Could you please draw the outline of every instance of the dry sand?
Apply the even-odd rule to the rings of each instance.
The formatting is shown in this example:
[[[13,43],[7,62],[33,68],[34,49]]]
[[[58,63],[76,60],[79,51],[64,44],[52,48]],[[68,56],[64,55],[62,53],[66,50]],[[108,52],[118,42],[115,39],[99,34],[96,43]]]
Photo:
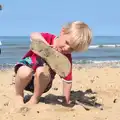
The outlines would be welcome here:
[[[81,101],[79,105],[75,105],[72,107],[65,107],[60,104],[57,102],[58,96],[62,95],[62,82],[57,75],[56,78],[55,78],[52,89],[41,97],[41,101],[39,104],[35,105],[27,105],[16,108],[15,106],[14,97],[15,92],[14,89],[14,85],[12,79],[13,72],[11,68],[11,70],[3,71],[0,72],[0,120],[80,120],[78,119],[85,120],[120,120],[120,68],[115,68],[105,67],[103,68],[91,68],[73,69],[73,81],[72,96],[72,100],[77,101]],[[94,106],[83,106],[86,102],[93,105]],[[103,107],[98,107],[101,103]],[[26,92],[26,95],[31,93]]]

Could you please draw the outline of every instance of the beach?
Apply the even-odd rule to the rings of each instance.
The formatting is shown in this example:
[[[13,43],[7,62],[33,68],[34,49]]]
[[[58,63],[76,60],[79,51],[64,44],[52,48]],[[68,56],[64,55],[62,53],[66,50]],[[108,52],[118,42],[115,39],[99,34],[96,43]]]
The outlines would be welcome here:
[[[41,96],[39,104],[35,105],[28,105],[20,106],[15,99],[15,94],[13,72],[13,68],[17,61],[19,61],[24,54],[29,50],[29,46],[30,42],[29,37],[21,36],[22,37],[16,36],[4,36],[0,38],[2,42],[1,50],[2,50],[0,57],[0,96],[0,120],[24,120],[28,119],[35,120],[67,120],[65,119],[74,120],[79,120],[77,119],[85,120],[89,119],[90,120],[112,120],[114,119],[119,120],[120,118],[119,112],[120,110],[120,70],[120,53],[119,55],[120,47],[120,40],[119,42],[120,37],[114,36],[116,37],[106,36],[100,36],[94,37],[91,45],[87,51],[83,53],[72,53],[73,61],[73,85],[71,93],[71,99],[73,103],[71,107],[66,107],[61,104],[62,88],[62,81],[57,74],[53,83],[53,86],[50,91],[46,93]],[[32,94],[26,91],[25,92],[25,99],[29,98]],[[16,106],[16,102],[17,104],[19,106]]]
[[[11,1],[7,0],[0,0],[0,28],[1,26],[0,35],[0,120],[120,120],[120,31],[120,12],[120,0],[108,1],[109,0],[101,1],[82,1],[78,0],[52,1],[39,0],[35,1],[31,0],[15,0]],[[66,91],[71,87],[62,83],[66,81],[57,74],[53,81],[52,88],[49,83],[46,90],[45,88],[46,93],[43,93],[38,102],[38,104],[29,104],[38,101],[29,101],[31,97],[33,98],[40,93],[35,92],[34,97],[32,92],[26,90],[33,88],[30,84],[25,86],[23,104],[19,95],[17,98],[16,93],[21,93],[21,90],[15,92],[15,87],[21,87],[22,85],[18,79],[19,86],[15,85],[15,77],[14,68],[16,64],[24,64],[31,68],[36,69],[37,66],[41,66],[44,62],[52,69],[51,74],[55,72],[59,73],[60,71],[70,83],[71,81],[71,74],[72,76],[72,87],[70,97],[70,104],[66,105],[65,103],[65,95],[67,100],[68,99]],[[70,66],[65,63],[59,72],[56,70],[60,65],[52,65],[57,62],[53,57],[55,56],[58,62],[62,64],[64,63],[64,59],[55,54],[52,55],[53,52],[49,49],[37,50],[40,54],[41,58],[37,57],[34,53],[33,55],[31,51],[34,47],[38,49],[39,45],[30,45],[33,40],[41,40],[47,42],[50,47],[65,55],[69,60],[72,66],[72,74],[70,73],[66,76],[63,70]],[[35,78],[27,73],[27,70],[35,75],[39,77],[34,71],[30,71],[26,68],[25,70],[26,78],[30,77]],[[41,78],[43,75],[43,69],[38,69],[37,72],[41,72]],[[49,76],[47,66],[45,70],[48,76],[45,79]],[[51,79],[55,76],[54,75],[50,75]],[[22,71],[19,75],[23,77]],[[36,86],[40,82],[36,81]],[[64,88],[64,97],[63,94],[63,84]],[[41,49],[45,47],[42,45]],[[45,87],[38,85],[38,87]],[[22,59],[26,58],[25,61]],[[51,87],[49,91],[47,90]]]
[[[60,99],[62,95],[62,80],[58,77],[60,76],[56,75],[53,85],[50,91],[42,95],[38,104],[34,105],[26,105],[18,106],[16,107],[14,98],[15,94],[14,85],[14,80],[13,75],[14,73],[12,68],[5,70],[1,70],[0,73],[0,120],[24,120],[28,119],[33,120],[67,120],[65,119],[74,120],[79,120],[77,119],[86,120],[114,120],[112,119],[119,120],[120,118],[120,69],[119,67],[104,65],[73,65],[73,85],[71,93],[71,100],[75,102],[77,104],[73,104],[73,106],[69,107],[67,107],[61,104]],[[25,92],[25,96],[32,95],[32,94],[26,91]]]

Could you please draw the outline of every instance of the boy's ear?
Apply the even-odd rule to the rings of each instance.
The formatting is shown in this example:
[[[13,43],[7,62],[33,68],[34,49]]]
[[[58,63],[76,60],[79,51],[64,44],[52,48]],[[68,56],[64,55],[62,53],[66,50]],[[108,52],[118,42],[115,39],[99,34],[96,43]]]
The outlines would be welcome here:
[[[60,33],[61,35],[65,34],[65,28],[62,28]]]

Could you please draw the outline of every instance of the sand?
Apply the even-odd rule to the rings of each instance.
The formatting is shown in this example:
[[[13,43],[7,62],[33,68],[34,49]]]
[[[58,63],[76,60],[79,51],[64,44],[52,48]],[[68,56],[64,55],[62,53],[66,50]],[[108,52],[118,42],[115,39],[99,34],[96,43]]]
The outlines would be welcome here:
[[[120,120],[120,68],[103,67],[101,68],[95,67],[91,67],[89,68],[74,68],[73,71],[73,80],[72,95],[71,97],[73,101],[79,102],[79,104],[77,104],[72,107],[66,107],[62,105],[58,101],[58,97],[59,99],[62,94],[62,83],[61,79],[57,75],[54,81],[53,86],[50,91],[46,93],[42,96],[40,101],[39,104],[35,105],[28,105],[20,106],[16,109],[14,98],[15,93],[14,86],[14,79],[12,79],[13,71],[12,69],[0,72],[0,120],[53,120],[80,120],[78,119],[85,120]],[[32,94],[26,91],[24,95],[30,94]],[[85,105],[86,102],[91,105],[93,105],[94,106]]]

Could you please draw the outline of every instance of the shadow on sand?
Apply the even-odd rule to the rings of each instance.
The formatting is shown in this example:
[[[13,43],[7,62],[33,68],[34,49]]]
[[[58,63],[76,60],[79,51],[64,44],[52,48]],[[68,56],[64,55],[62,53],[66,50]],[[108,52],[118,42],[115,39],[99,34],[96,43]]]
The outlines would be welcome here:
[[[64,102],[61,102],[65,99],[64,98],[63,96],[56,96],[52,94],[49,94],[44,97],[42,97],[40,98],[40,102],[42,102],[46,104],[50,104],[55,105],[57,104],[62,105],[68,107],[73,107],[75,105],[79,105],[83,107],[87,110],[90,110],[92,108],[100,108],[98,109],[103,110],[103,105],[99,103],[95,102],[97,101],[96,94],[98,94],[94,92],[90,89],[86,90],[85,92],[78,90],[80,91],[71,91],[71,104],[69,105],[64,104]],[[25,102],[27,102],[29,100],[31,96],[30,95],[26,95],[25,98]]]

